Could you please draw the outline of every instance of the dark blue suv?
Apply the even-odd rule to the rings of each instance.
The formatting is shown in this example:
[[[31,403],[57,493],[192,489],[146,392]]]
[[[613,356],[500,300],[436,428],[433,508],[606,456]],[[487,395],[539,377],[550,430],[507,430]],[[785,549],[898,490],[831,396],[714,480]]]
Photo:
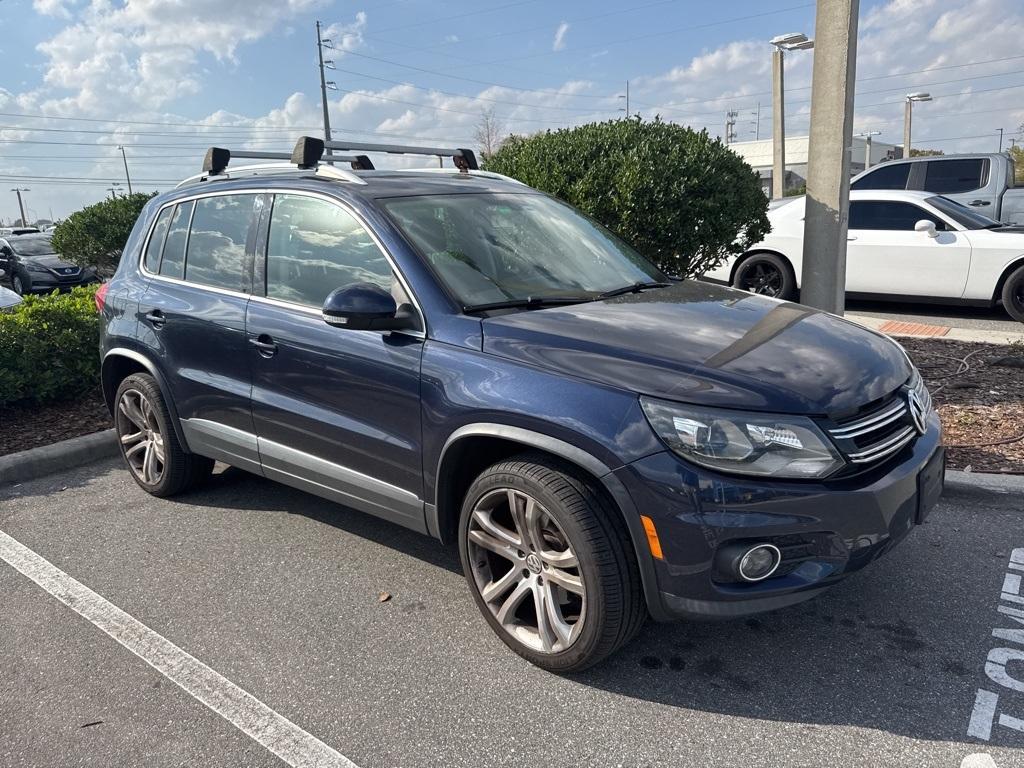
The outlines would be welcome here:
[[[922,521],[942,490],[944,463],[939,421],[919,375],[900,346],[879,334],[814,309],[663,274],[628,245],[569,206],[508,178],[480,171],[468,150],[422,149],[454,157],[456,170],[376,171],[364,155],[317,163],[325,144],[306,137],[290,162],[226,171],[227,150],[211,149],[204,173],[151,200],[138,220],[115,277],[101,290],[103,387],[131,473],[144,490],[161,497],[181,493],[209,476],[215,459],[450,542],[458,542],[465,575],[484,618],[513,650],[545,669],[566,672],[592,665],[630,640],[647,618],[738,617],[805,601],[883,554]]]

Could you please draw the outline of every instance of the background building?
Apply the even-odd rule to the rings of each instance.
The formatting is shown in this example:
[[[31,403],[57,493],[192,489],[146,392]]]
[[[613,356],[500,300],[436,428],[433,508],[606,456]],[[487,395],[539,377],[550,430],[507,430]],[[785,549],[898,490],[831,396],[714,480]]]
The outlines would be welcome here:
[[[772,173],[773,151],[772,139],[729,143],[729,147],[735,151],[759,173],[765,194],[770,194]],[[786,137],[785,146],[786,168],[787,174],[785,190],[800,188],[805,185],[809,136]],[[871,166],[889,159],[902,157],[902,147],[874,140],[872,144]],[[854,136],[851,159],[851,175],[857,174],[865,169],[865,138]]]

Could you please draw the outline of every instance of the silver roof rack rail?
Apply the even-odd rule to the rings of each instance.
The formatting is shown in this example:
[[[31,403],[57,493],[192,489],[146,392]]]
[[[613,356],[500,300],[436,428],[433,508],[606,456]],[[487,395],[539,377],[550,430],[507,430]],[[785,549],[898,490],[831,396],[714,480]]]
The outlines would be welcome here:
[[[512,177],[491,171],[479,170],[470,170],[466,172],[472,176],[502,180],[526,186],[524,183]],[[401,173],[413,172],[418,173],[448,174],[452,173],[451,169],[443,168],[428,167],[424,168],[413,168],[401,169]]]
[[[293,174],[302,173],[311,173],[326,178],[358,184],[365,185],[366,181],[352,171],[327,165],[322,165],[312,169],[301,169],[290,163],[267,163],[255,165],[240,166],[215,175],[205,172],[193,175],[179,182],[175,188],[179,188],[213,180],[227,180],[249,176]],[[336,160],[345,161],[341,156],[335,156]]]
[[[385,144],[332,140],[322,143],[323,147],[331,150],[373,152],[381,152],[391,154],[409,154],[440,157],[451,157],[456,167],[460,170],[480,170],[473,150],[462,148],[424,147],[407,145]],[[304,137],[299,141],[321,141],[310,137]],[[296,152],[300,149],[297,143]]]

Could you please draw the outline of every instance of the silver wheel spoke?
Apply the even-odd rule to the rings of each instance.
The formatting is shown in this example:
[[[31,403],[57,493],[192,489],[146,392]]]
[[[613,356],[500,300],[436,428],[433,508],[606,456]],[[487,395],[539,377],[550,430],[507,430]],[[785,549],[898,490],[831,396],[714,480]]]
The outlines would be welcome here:
[[[564,646],[568,644],[572,635],[573,627],[566,622],[562,615],[560,606],[555,592],[548,583],[538,584],[538,592],[541,597],[544,611],[537,614],[542,617],[541,622],[541,627],[547,626],[548,630],[554,634],[554,638]]]
[[[149,440],[144,440],[137,443],[125,451],[126,458],[131,458],[137,455],[140,451],[144,451],[148,449],[149,444]]]
[[[555,568],[564,569],[578,567],[578,561],[575,555],[572,551],[567,549],[563,551],[545,550],[538,552],[539,555],[544,562]]]
[[[143,431],[132,433],[121,436],[120,440],[123,445],[130,445],[144,439],[145,435]]]
[[[163,441],[162,437],[159,433],[153,432],[152,440],[157,461],[159,461],[162,466],[165,461]]]
[[[135,477],[147,485],[155,485],[162,478],[166,457],[163,438],[154,406],[144,394],[134,389],[129,389],[122,394],[117,405],[116,417],[116,425],[127,462]]]
[[[481,530],[470,530],[468,537],[470,541],[510,561],[516,561],[518,558],[516,547]]]
[[[505,600],[495,615],[496,618],[501,625],[508,627],[514,625],[515,621],[515,612],[520,605],[532,592],[531,586],[528,580],[524,579],[518,583],[516,587]]]
[[[129,397],[125,396],[120,405],[120,409],[125,415],[138,429],[143,430],[148,428],[145,418],[141,411],[137,402],[132,401]]]
[[[513,565],[507,573],[496,581],[491,581],[481,589],[481,595],[486,602],[491,603],[503,594],[518,581],[523,578],[521,574],[521,567]]]
[[[581,596],[585,593],[581,577],[555,568],[545,571],[545,576],[549,581],[554,583],[568,591]]]

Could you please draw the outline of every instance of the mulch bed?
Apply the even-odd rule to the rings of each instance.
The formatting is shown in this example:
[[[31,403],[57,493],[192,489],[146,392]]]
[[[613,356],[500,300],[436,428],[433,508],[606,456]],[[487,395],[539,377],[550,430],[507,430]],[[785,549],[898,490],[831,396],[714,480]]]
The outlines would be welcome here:
[[[27,405],[0,407],[0,456],[107,429],[113,426],[99,388],[71,401],[41,406]]]
[[[993,345],[931,339],[902,338],[898,341],[904,346],[926,380],[944,427],[944,439],[948,449],[948,460],[950,468],[984,472],[1024,474],[1024,345]]]
[[[931,339],[904,338],[900,340],[926,380],[943,423],[950,467],[981,472],[1024,473],[1024,346],[989,345]],[[42,406],[20,406],[0,408],[0,455],[11,453],[106,429],[113,426],[100,393],[97,389],[71,402]]]

